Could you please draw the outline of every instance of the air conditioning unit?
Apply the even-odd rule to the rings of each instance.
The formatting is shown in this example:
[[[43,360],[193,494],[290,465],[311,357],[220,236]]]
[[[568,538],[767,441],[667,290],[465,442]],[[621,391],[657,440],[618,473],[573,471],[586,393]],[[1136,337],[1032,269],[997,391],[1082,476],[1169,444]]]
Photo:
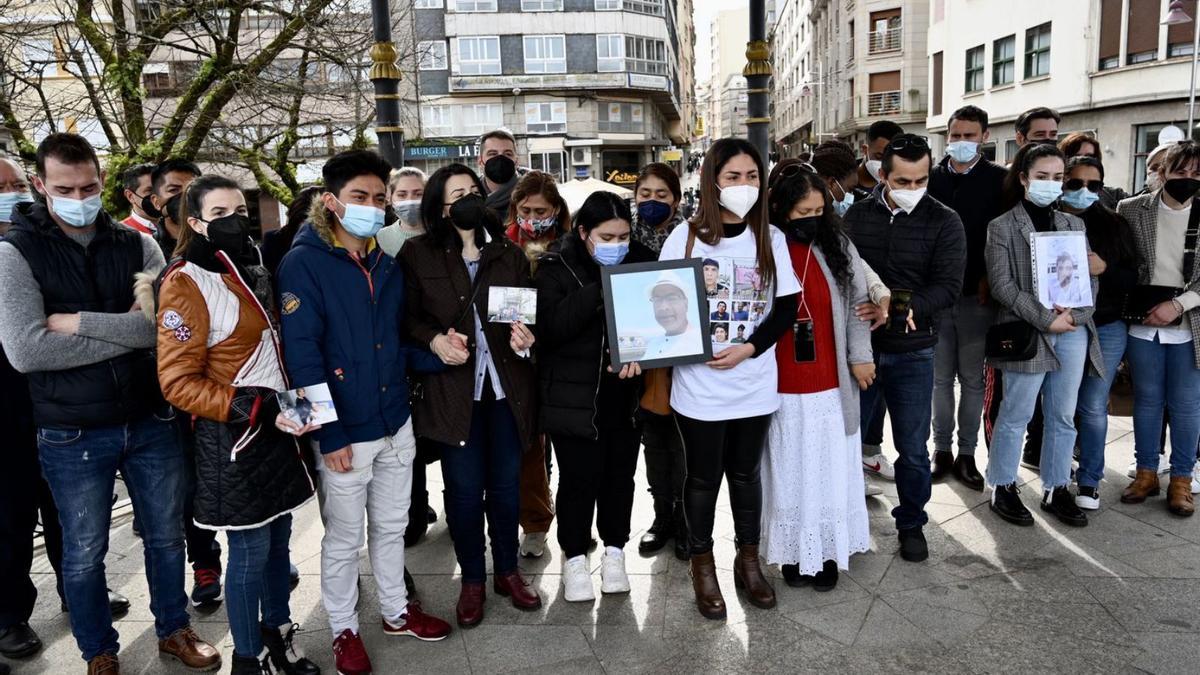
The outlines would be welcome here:
[[[593,161],[591,148],[583,147],[578,147],[571,150],[571,161],[572,165],[590,165]]]

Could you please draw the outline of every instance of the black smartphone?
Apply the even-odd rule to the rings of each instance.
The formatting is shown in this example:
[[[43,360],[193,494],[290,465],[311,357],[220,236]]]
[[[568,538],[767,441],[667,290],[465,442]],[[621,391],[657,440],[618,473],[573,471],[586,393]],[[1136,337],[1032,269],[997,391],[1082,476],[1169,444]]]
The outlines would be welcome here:
[[[889,331],[904,332],[908,332],[907,321],[911,305],[912,291],[905,289],[893,289],[889,307],[889,314],[887,322],[887,328]]]
[[[815,348],[815,339],[813,323],[812,319],[797,319],[794,323],[794,358],[796,363],[807,363],[816,361]]]

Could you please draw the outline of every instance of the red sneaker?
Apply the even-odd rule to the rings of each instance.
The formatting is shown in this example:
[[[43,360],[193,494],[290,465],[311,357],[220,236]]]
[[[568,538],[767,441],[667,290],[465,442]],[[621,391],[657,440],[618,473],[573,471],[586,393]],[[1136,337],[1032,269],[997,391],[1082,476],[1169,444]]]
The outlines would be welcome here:
[[[439,641],[447,637],[451,631],[450,625],[446,622],[423,612],[418,602],[413,601],[408,604],[400,625],[391,624],[386,618],[382,620],[384,634],[396,636],[411,636],[423,641]]]
[[[345,629],[333,642],[333,650],[335,658],[335,670],[342,675],[369,675],[372,671],[371,663],[360,636],[349,629]]]

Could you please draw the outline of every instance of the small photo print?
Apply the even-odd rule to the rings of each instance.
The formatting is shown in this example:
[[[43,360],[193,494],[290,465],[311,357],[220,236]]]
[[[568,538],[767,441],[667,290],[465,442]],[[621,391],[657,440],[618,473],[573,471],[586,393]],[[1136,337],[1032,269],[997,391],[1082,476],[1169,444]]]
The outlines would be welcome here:
[[[1031,234],[1035,288],[1041,305],[1049,309],[1057,307],[1071,308],[1089,307],[1094,305],[1090,280],[1086,236],[1084,232],[1049,232]]]
[[[754,326],[747,322],[734,321],[730,325],[729,344],[743,344],[747,343],[749,336],[753,333]]]
[[[732,270],[727,259],[705,258],[702,263],[703,278],[706,298],[710,300],[726,299],[730,298],[730,290],[732,283]]]
[[[338,420],[337,412],[327,383],[317,384],[277,393],[277,397],[281,412],[290,420],[301,426],[309,424],[323,424]]]
[[[766,300],[766,295],[761,274],[754,259],[738,259],[734,261],[735,278],[734,295],[735,299],[755,301],[762,301]]]
[[[726,322],[714,322],[710,324],[710,337],[713,344],[718,345],[726,345],[730,343],[730,337],[729,332],[730,328],[730,324]]]
[[[536,322],[537,299],[537,290],[532,288],[495,286],[489,289],[488,308],[488,318],[489,322],[512,323],[519,321],[527,325],[532,325]]]

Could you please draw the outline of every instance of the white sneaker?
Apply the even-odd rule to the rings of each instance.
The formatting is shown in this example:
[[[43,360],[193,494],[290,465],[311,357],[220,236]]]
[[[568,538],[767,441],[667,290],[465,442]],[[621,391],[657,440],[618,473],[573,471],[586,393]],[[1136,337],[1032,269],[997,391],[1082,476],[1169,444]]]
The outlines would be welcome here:
[[[519,552],[522,557],[529,558],[539,558],[543,556],[545,551],[546,533],[542,532],[526,533],[522,535]]]
[[[601,589],[602,594],[614,594],[629,593],[631,589],[625,566],[625,558],[623,550],[613,547],[606,547],[605,552],[602,558],[601,573],[602,584]]]
[[[1193,478],[1191,484],[1191,493],[1194,495],[1200,494],[1200,461],[1198,461],[1194,469]]]
[[[1100,509],[1100,500],[1097,488],[1079,486],[1075,498],[1076,506],[1081,509],[1090,510],[1094,511]]]
[[[583,602],[594,601],[595,597],[591,579],[587,565],[587,555],[581,555],[564,561],[562,569],[563,597],[567,602]]]
[[[869,456],[864,456],[862,462],[864,470],[867,474],[889,481],[895,481],[895,468],[882,452]]]
[[[1159,459],[1158,474],[1163,475],[1170,473],[1170,462],[1168,454],[1161,454]],[[1138,467],[1136,459],[1129,465],[1126,474],[1128,478],[1136,478],[1136,472]]]
[[[885,491],[883,489],[876,485],[868,478],[864,477],[865,495],[867,497],[882,495]]]

